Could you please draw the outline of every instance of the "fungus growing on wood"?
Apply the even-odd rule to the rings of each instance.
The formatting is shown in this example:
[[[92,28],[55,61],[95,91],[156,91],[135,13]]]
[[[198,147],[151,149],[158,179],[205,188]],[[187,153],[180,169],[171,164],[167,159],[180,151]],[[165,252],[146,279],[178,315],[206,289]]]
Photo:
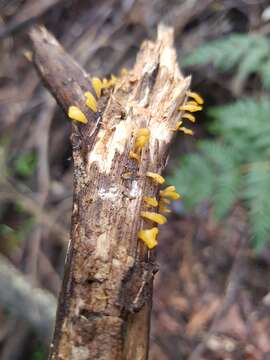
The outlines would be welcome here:
[[[166,223],[167,221],[166,217],[160,214],[154,212],[144,211],[146,212],[141,212],[141,217],[142,217],[157,223],[161,225]]]
[[[158,202],[156,198],[154,197],[143,197],[143,201],[147,204],[148,207],[156,207],[158,206]]]
[[[195,123],[196,119],[194,115],[186,112],[182,115],[182,119],[186,119],[192,122],[193,123]]]
[[[148,172],[147,171],[146,176],[151,178],[152,179],[158,184],[163,184],[165,181],[164,177],[163,177],[159,174],[151,172]]]
[[[111,74],[111,79],[109,81],[109,87],[111,87],[115,86],[115,85],[117,81],[117,77],[113,74]]]
[[[91,92],[85,92],[85,94],[84,94],[87,99],[86,102],[86,106],[88,106],[93,112],[97,112],[97,103],[95,98]]]
[[[190,102],[185,103],[187,104],[181,105],[178,109],[178,110],[183,111],[195,112],[200,111],[202,110],[202,106],[201,106],[196,103],[192,101]]]
[[[102,82],[99,78],[95,77],[93,77],[92,80],[92,85],[95,91],[98,98],[101,96],[102,86]]]
[[[187,90],[186,95],[189,97],[195,100],[197,104],[198,103],[200,105],[202,105],[204,102],[203,98],[197,93],[195,92],[188,91]]]
[[[160,190],[159,195],[160,193],[160,197],[167,197],[171,199],[172,200],[177,200],[181,197],[180,194],[179,194],[175,191],[175,187],[173,186],[169,186],[163,190]]]
[[[140,162],[140,156],[142,148],[148,144],[150,136],[150,130],[146,128],[142,128],[140,129],[139,129],[136,135],[134,147],[134,151],[130,151],[129,153],[129,157],[139,162]]]
[[[190,78],[184,78],[176,63],[176,54],[173,44],[173,31],[161,25],[158,31],[158,40],[154,42],[145,42],[133,68],[126,78],[122,77],[111,95],[110,87],[116,82],[113,77],[102,80],[101,94],[107,92],[102,101],[102,107],[97,107],[98,87],[89,85],[89,78],[84,70],[76,63],[65,58],[63,49],[52,36],[45,36],[44,30],[36,29],[33,33],[35,45],[39,50],[33,61],[40,60],[37,64],[44,79],[63,108],[68,109],[70,105],[87,104],[95,113],[98,109],[98,116],[92,116],[85,128],[80,132],[73,126],[74,185],[74,214],[72,218],[71,245],[68,251],[64,281],[60,297],[55,334],[51,350],[51,359],[79,357],[97,357],[114,360],[133,357],[147,358],[152,285],[155,269],[155,258],[147,255],[147,250],[157,245],[157,223],[165,223],[167,217],[150,211],[159,208],[141,208],[147,204],[142,197],[152,196],[159,191],[158,186],[166,180],[160,175],[164,169],[173,137],[171,130],[177,122],[177,113],[175,108],[181,105],[190,83]],[[151,129],[151,138],[148,145],[146,139],[137,139],[137,151],[135,151],[136,136],[148,137],[144,129],[130,140],[130,133],[135,126]],[[89,97],[85,98],[81,89],[89,89],[92,93]],[[141,159],[140,167],[128,159],[129,154],[137,161]],[[137,246],[138,237],[149,247]],[[74,82],[65,84],[67,74]],[[174,193],[171,197],[167,190],[168,199],[178,198]],[[86,311],[97,316],[82,316]],[[81,107],[87,116],[90,111],[85,109]],[[182,102],[176,106],[177,98]],[[79,121],[86,122],[86,117]],[[146,225],[141,231],[141,224]],[[145,173],[152,170],[156,173]],[[123,316],[123,308],[127,316]],[[135,234],[134,229],[140,230]]]
[[[82,111],[76,106],[70,106],[68,110],[68,116],[70,119],[75,120],[84,124],[87,124],[88,121],[86,117]]]
[[[141,150],[149,141],[150,135],[150,130],[146,128],[140,128],[136,136],[135,143],[135,151]]]
[[[147,246],[150,249],[154,248],[157,244],[157,240],[156,239],[159,231],[157,227],[152,227],[154,228],[141,230],[138,233],[138,238],[142,240]]]
[[[189,135],[193,135],[194,133],[192,130],[185,127],[179,127],[178,130],[183,132],[184,134]]]
[[[171,200],[164,198],[166,197],[161,197],[163,198],[160,198],[159,203],[160,206],[169,205],[171,202]]]
[[[165,206],[159,206],[159,211],[163,213],[171,213],[171,210]]]

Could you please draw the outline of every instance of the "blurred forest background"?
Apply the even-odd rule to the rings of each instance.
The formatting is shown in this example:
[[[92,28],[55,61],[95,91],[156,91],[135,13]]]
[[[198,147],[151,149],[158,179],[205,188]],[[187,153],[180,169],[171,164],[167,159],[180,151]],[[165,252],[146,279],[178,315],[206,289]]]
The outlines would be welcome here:
[[[158,253],[160,268],[155,281],[150,356],[150,360],[181,359],[270,359],[270,248],[269,244],[270,220],[270,7],[269,0],[152,0],[106,0],[102,1],[70,0],[0,0],[0,247],[0,360],[46,360],[69,234],[72,199],[72,163],[69,136],[72,123],[57,106],[40,81],[31,62],[30,44],[27,34],[30,26],[37,23],[44,24],[79,63],[91,74],[102,77],[117,74],[123,69],[132,67],[139,47],[145,38],[155,38],[157,24],[163,22],[175,28],[175,42],[181,68],[185,74],[192,74],[192,88],[205,98],[205,109],[197,117],[194,137],[178,135],[172,149],[166,175],[184,197],[174,204],[168,223],[162,228]]]

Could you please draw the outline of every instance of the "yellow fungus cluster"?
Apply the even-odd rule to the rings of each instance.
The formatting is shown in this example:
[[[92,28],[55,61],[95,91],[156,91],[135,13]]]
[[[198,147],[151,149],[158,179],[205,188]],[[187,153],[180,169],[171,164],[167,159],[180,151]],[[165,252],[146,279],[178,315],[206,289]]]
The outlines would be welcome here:
[[[96,97],[89,91],[85,92],[84,94],[86,98],[85,105],[89,108],[95,113],[96,113],[98,109],[97,100],[101,97],[103,88],[104,89],[108,89],[112,87],[116,84],[117,80],[116,76],[112,74],[110,79],[103,78],[101,81],[101,79],[97,77],[93,77],[91,83],[93,88],[95,92]],[[85,124],[88,122],[86,117],[79,107],[73,105],[69,107],[68,112],[68,117],[72,120],[74,120],[82,123]]]
[[[151,221],[161,225],[167,223],[167,218],[163,215],[161,213],[170,213],[171,211],[167,206],[173,200],[177,200],[181,197],[176,191],[175,186],[169,186],[164,189],[159,191],[159,201],[154,197],[143,197],[144,206],[148,208],[151,207],[158,207],[160,213],[154,212],[148,211],[142,211],[140,214],[143,219]],[[157,245],[158,228],[154,227],[150,229],[143,229],[138,232],[138,238],[142,240],[146,244],[149,249],[151,249]],[[161,175],[151,172],[147,172],[146,175],[157,184],[161,184],[165,182],[165,179]]]
[[[112,74],[110,79],[104,78],[103,77],[102,84],[102,89],[108,89],[114,86],[115,86],[116,82],[117,82],[117,78],[116,76]]]
[[[102,96],[102,91],[110,88],[115,86],[117,82],[118,78],[112,73],[110,79],[105,78],[101,79],[97,77],[93,77],[91,83],[93,88],[95,92],[96,98],[89,90],[84,94],[86,98],[85,105],[91,109],[95,113],[98,111],[97,100]],[[73,105],[68,108],[68,117],[72,120],[80,122],[86,125],[88,121],[85,115],[78,106]],[[128,74],[128,70],[124,67],[120,72],[120,76],[124,76]],[[139,161],[139,156],[135,154],[133,158]]]
[[[129,158],[135,160],[139,163],[140,162],[141,152],[143,148],[144,147],[148,144],[150,137],[150,130],[147,128],[142,128],[138,130],[138,131],[135,138],[134,148],[133,150],[129,152]]]
[[[182,105],[177,109],[180,111],[184,111],[184,112],[181,116],[182,119],[184,119],[188,120],[193,123],[195,123],[196,119],[194,115],[192,113],[202,110],[204,101],[200,95],[195,92],[187,91],[186,94],[188,97],[192,99],[183,105]],[[192,130],[182,126],[183,122],[184,121],[178,121],[176,125],[176,129],[174,130],[178,130],[182,132],[187,135],[192,135],[194,134]]]

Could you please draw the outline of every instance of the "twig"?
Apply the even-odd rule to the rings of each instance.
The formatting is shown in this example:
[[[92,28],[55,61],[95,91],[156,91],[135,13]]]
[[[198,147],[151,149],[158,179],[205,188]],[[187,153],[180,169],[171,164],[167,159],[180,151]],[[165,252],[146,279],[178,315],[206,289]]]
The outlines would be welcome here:
[[[21,354],[24,347],[30,335],[30,329],[29,325],[23,322],[20,322],[18,320],[14,327],[12,332],[9,337],[4,344],[3,348],[0,355],[1,356],[1,360],[18,360],[21,358]]]
[[[55,107],[55,103],[53,99],[46,94],[45,98],[46,109],[39,118],[37,129],[37,134],[35,137],[38,157],[37,176],[37,193],[35,194],[35,198],[41,209],[45,206],[50,184],[49,165],[48,151],[49,135],[49,131]],[[35,224],[31,234],[26,244],[25,250],[27,253],[26,272],[31,275],[33,281],[36,280],[37,274],[37,265],[40,246],[42,238],[43,228],[41,224]]]
[[[245,272],[244,272],[246,261],[244,251],[246,247],[247,243],[247,237],[245,232],[241,230],[240,238],[240,242],[238,250],[232,267],[227,281],[227,285],[223,301],[215,316],[209,329],[206,335],[203,340],[194,350],[190,356],[188,360],[199,360],[202,358],[202,354],[205,349],[207,342],[215,332],[218,325],[220,321],[225,315],[229,309],[236,299],[238,294],[241,289],[241,283],[243,279]]]
[[[40,224],[42,224],[46,226],[54,232],[56,233],[61,244],[66,246],[69,238],[69,235],[67,230],[64,226],[60,224],[43,209],[39,205],[34,199],[34,195],[32,198],[28,193],[27,195],[22,192],[15,187],[12,183],[13,183],[12,179],[3,179],[2,177],[1,181],[2,191],[0,191],[0,198],[2,201],[7,200],[11,201],[15,203],[19,203],[25,210],[35,217],[35,221]]]
[[[26,27],[28,27],[46,12],[50,10],[54,7],[58,5],[63,1],[59,0],[41,0],[37,1],[28,1],[18,13],[12,21],[6,25],[0,27],[0,39],[5,37],[18,31]]]
[[[5,308],[9,310],[13,315],[29,324],[41,335],[44,340],[48,342],[50,338],[56,309],[56,300],[48,291],[37,288],[33,288],[30,284],[16,268],[4,257],[0,254],[0,288],[4,291],[0,291],[0,304]]]

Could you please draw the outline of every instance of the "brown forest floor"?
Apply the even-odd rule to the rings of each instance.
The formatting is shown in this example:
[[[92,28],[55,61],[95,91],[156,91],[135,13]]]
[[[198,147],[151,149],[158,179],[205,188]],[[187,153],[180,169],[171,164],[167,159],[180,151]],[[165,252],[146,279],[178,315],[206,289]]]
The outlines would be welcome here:
[[[70,123],[45,90],[29,60],[27,30],[32,23],[41,23],[48,27],[71,54],[92,74],[103,77],[111,73],[117,74],[122,67],[130,67],[133,63],[139,46],[145,38],[154,38],[157,24],[163,20],[175,28],[176,45],[181,63],[181,56],[195,47],[210,40],[232,32],[256,31],[269,35],[270,27],[261,20],[261,12],[269,4],[269,0],[261,1],[230,0],[226,1],[202,0],[171,1],[111,0],[100,1],[66,0],[0,0],[0,159],[1,167],[0,186],[0,253],[5,255],[34,284],[49,290],[52,294],[57,295],[60,285],[70,221],[72,194],[72,172],[71,151],[69,141]],[[244,210],[238,205],[224,224],[217,225],[213,222],[210,210],[205,205],[193,216],[182,216],[173,213],[167,225],[163,227],[157,252],[160,268],[155,280],[150,360],[177,359],[270,359],[270,296],[269,289],[270,267],[270,254],[269,249],[258,257],[250,248],[248,242],[248,230]],[[0,358],[4,360],[27,359],[39,360],[47,358],[42,343],[28,327],[7,314],[0,306]],[[193,88],[203,94],[208,104],[221,104],[234,98],[230,78],[225,78],[213,73],[211,69],[205,73],[193,72]],[[197,139],[188,139],[174,145],[169,168],[173,168],[175,159],[194,148]],[[36,165],[29,174],[23,173],[21,157],[33,152]],[[206,136],[203,121],[199,121],[196,131],[196,138]],[[7,166],[8,174],[4,171],[3,162]]]

